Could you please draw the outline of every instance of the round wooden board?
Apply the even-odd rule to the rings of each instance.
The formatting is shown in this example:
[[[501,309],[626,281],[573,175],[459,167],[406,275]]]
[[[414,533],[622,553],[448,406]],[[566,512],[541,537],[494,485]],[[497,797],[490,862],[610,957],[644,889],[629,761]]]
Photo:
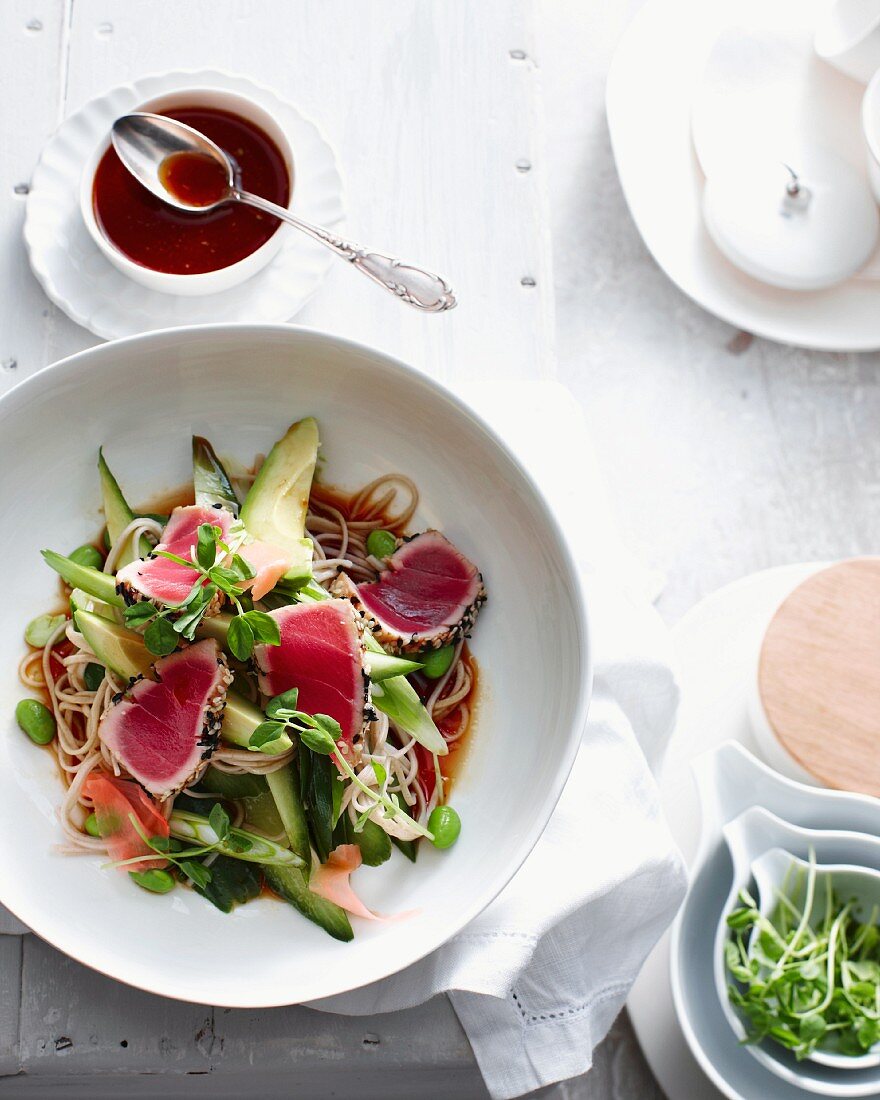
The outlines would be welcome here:
[[[771,728],[789,755],[825,786],[880,796],[880,557],[844,561],[814,574],[799,585],[775,612],[764,638],[759,659],[758,684],[762,705]]]

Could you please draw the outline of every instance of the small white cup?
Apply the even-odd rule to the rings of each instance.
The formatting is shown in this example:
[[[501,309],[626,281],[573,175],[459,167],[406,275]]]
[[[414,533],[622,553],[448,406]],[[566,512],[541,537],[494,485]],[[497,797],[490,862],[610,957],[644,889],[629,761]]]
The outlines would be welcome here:
[[[84,166],[80,187],[80,207],[84,222],[97,247],[113,266],[134,281],[152,290],[183,296],[200,296],[223,291],[240,284],[264,268],[278,252],[282,242],[280,225],[269,239],[252,253],[237,262],[210,272],[190,274],[179,274],[155,271],[133,261],[123,253],[104,235],[95,217],[93,205],[93,187],[95,172],[110,143],[109,133],[99,144]],[[284,158],[290,182],[289,208],[292,204],[294,192],[294,168],[293,155],[287,136],[272,115],[254,101],[241,94],[209,87],[191,87],[176,90],[143,103],[132,110],[161,114],[175,108],[196,105],[229,111],[257,125],[273,140]]]
[[[814,48],[817,55],[848,76],[864,84],[868,83],[880,66],[880,0],[831,0],[824,11],[816,30],[814,40]]]

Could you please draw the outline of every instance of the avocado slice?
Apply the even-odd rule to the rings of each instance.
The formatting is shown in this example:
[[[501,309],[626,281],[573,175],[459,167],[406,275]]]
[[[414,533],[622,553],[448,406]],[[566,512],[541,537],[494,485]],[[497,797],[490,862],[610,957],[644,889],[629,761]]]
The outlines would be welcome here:
[[[76,612],[75,619],[77,627],[94,653],[98,662],[125,679],[131,679],[145,673],[156,659],[147,649],[140,636],[118,624],[91,612],[80,609]]]
[[[306,516],[319,443],[318,425],[314,418],[308,417],[293,424],[286,433],[272,448],[249,491],[241,509],[240,518],[251,536],[283,548],[291,554],[293,564],[283,580],[295,586],[305,583],[311,578],[312,541],[304,537]]]
[[[227,639],[229,626],[234,616],[228,612],[220,612],[215,615],[203,618],[196,628],[196,635],[199,639],[212,638],[218,641],[222,648],[226,648]]]
[[[106,462],[101,448],[99,451],[98,465],[101,487],[103,506],[108,536],[111,548],[116,545],[122,532],[136,517],[126,500],[117,481]],[[117,564],[120,568],[135,559],[147,555],[152,547],[142,535],[136,547],[133,539],[129,538],[119,553]]]
[[[239,503],[227,473],[209,441],[203,437],[192,436],[193,478],[196,504],[209,507],[219,504],[238,516]]]
[[[81,589],[75,587],[70,594],[70,603],[71,613],[74,617],[78,611],[92,612],[96,615],[114,622],[116,621],[114,610],[110,605],[90,595]]]
[[[82,566],[62,555],[50,550],[42,550],[42,555],[47,564],[57,572],[67,584],[73,588],[82,590],[88,595],[115,607],[125,607],[124,600],[116,591],[116,581],[114,576],[88,566]]]

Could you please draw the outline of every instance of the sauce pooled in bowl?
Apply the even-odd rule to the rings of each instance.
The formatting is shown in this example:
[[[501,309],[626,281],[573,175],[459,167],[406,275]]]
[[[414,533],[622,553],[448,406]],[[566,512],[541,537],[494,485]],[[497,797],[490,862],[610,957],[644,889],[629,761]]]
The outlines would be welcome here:
[[[108,240],[131,261],[156,271],[183,275],[210,272],[229,266],[251,255],[271,238],[280,224],[276,218],[244,204],[228,203],[203,213],[180,211],[154,196],[128,172],[111,145],[102,158],[95,173],[92,197],[94,214],[99,227]],[[258,125],[234,113],[214,108],[194,106],[166,110],[165,114],[200,131],[224,150],[233,161],[238,186],[286,207],[289,203],[292,182],[285,159],[275,142]],[[181,198],[196,205],[209,205],[219,197],[218,179],[223,173],[203,156],[183,153],[167,158],[160,171],[169,173],[166,186]],[[205,163],[195,165],[188,162],[196,159]]]

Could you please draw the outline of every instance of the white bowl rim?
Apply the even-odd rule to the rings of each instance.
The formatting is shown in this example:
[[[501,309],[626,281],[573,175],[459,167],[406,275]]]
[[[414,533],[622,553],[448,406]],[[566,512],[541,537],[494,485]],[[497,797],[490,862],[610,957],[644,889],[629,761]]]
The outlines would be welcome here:
[[[861,122],[861,132],[865,139],[865,143],[868,147],[868,153],[873,164],[880,165],[880,121],[876,116],[871,116],[871,108],[878,107],[880,83],[880,68],[868,82],[865,93],[861,98],[860,118]]]
[[[299,333],[352,352],[382,359],[386,365],[416,380],[438,398],[452,404],[457,411],[477,425],[508,460],[531,493],[555,544],[568,581],[578,627],[580,665],[572,728],[555,779],[538,806],[530,806],[531,824],[515,856],[505,868],[490,879],[484,895],[463,910],[440,939],[410,952],[383,973],[370,973],[296,1000],[241,996],[218,1002],[219,1007],[240,1008],[270,1008],[343,994],[387,978],[419,961],[441,947],[481,914],[498,896],[522,866],[543,833],[565,787],[580,747],[591,699],[593,678],[592,634],[582,576],[559,522],[531,474],[485,419],[448,387],[402,360],[371,345],[309,326],[277,323],[229,322],[163,328],[110,341],[72,354],[42,368],[12,387],[0,400],[0,414],[13,410],[41,392],[51,379],[60,380],[94,358],[116,353],[118,349],[172,338],[197,339],[202,334],[249,333],[254,336]],[[200,1003],[182,995],[113,973],[73,952],[56,940],[45,938],[66,955],[110,978],[169,999]],[[38,936],[42,905],[23,906],[0,901]]]
[[[822,14],[817,26],[814,38],[814,49],[819,57],[832,63],[861,46],[880,25],[880,10],[863,20],[857,27],[853,27],[845,34],[841,22],[840,9],[841,3],[833,4],[829,4]]]
[[[79,186],[79,209],[86,228],[94,243],[121,272],[136,282],[142,282],[144,271],[148,272],[150,282],[156,284],[152,288],[171,295],[181,294],[196,283],[220,291],[228,285],[234,286],[250,277],[272,259],[280,246],[283,226],[280,222],[271,236],[252,252],[232,263],[209,271],[190,274],[160,271],[138,263],[125,254],[101,229],[94,212],[92,193],[94,177],[100,162],[110,145],[110,133],[101,139],[83,164]],[[282,136],[283,144],[279,149],[285,161],[288,174],[289,190],[287,209],[292,211],[296,189],[296,160],[289,137],[268,109],[244,92],[198,83],[168,90],[138,104],[136,110],[151,105],[154,100],[185,94],[211,93],[237,100],[272,119]]]

